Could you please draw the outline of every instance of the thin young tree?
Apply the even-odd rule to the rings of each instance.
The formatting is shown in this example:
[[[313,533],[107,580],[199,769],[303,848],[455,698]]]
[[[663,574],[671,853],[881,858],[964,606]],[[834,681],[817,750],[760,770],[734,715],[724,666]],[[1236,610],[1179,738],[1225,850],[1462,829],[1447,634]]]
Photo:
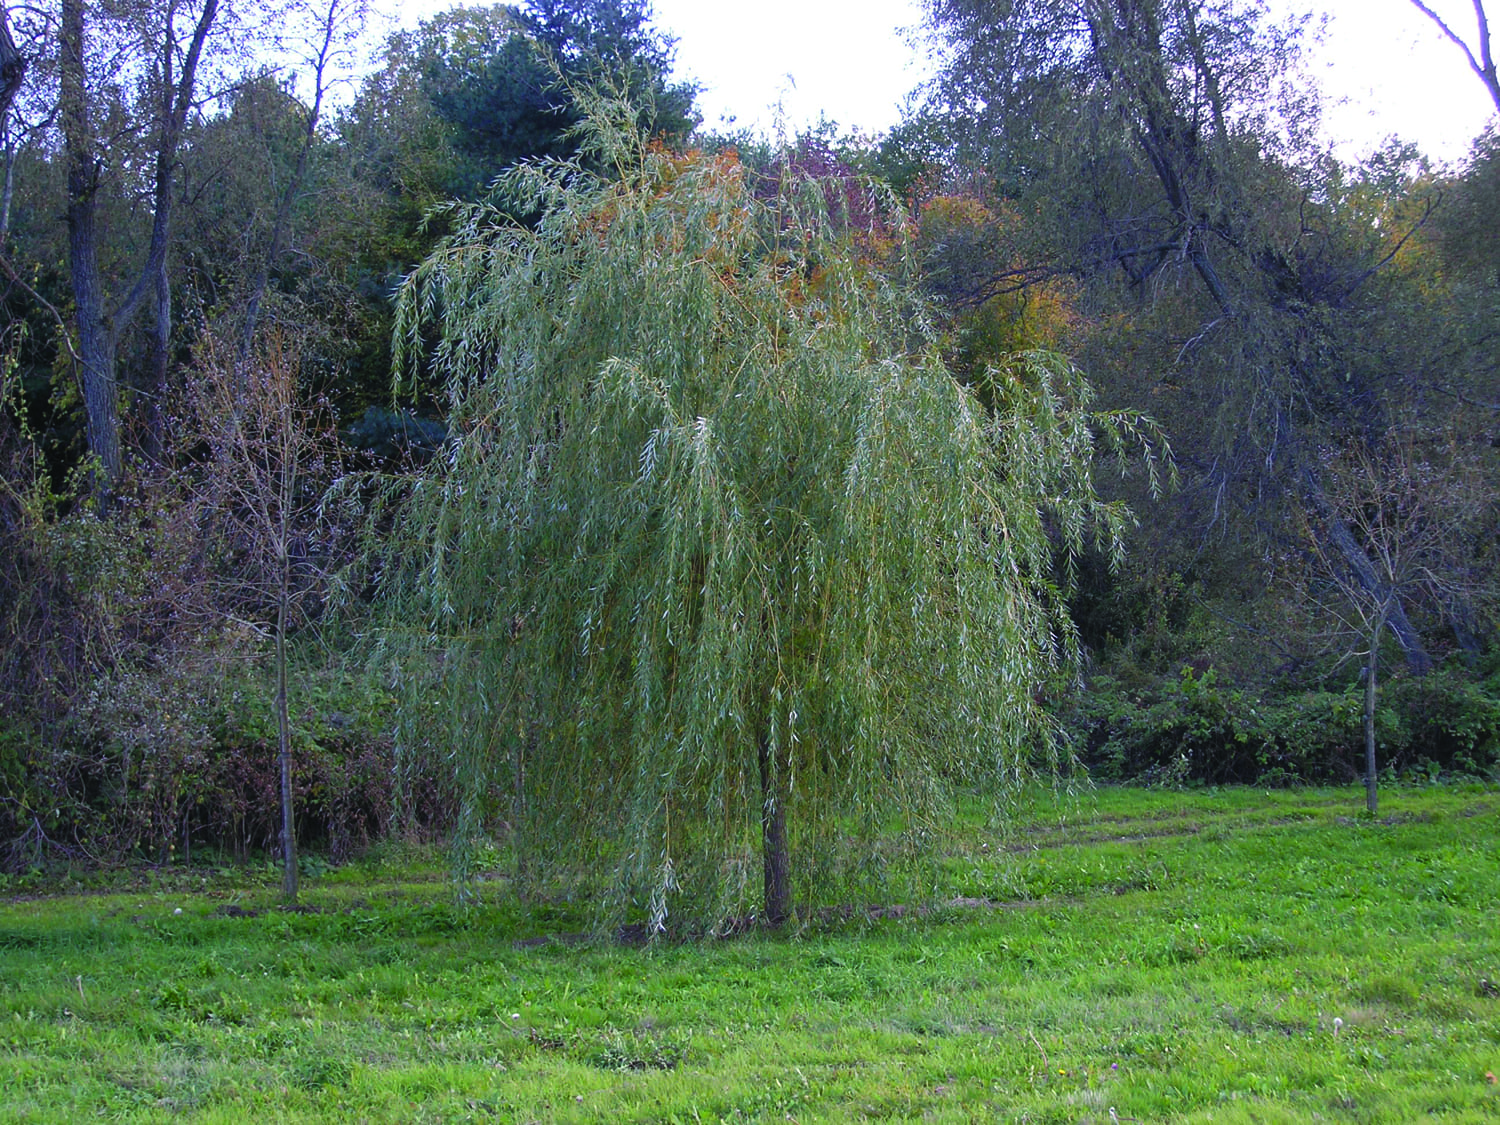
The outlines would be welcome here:
[[[454,206],[452,235],[408,278],[400,294],[398,356],[407,379],[429,362],[449,387],[452,440],[445,457],[412,487],[404,570],[387,575],[395,622],[385,643],[405,650],[412,708],[438,750],[468,782],[466,824],[479,827],[485,792],[505,792],[523,877],[594,877],[610,922],[640,910],[654,933],[669,923],[714,927],[750,913],[779,926],[835,887],[868,887],[907,870],[943,825],[953,784],[982,781],[994,792],[1055,755],[1032,690],[1063,663],[1073,644],[1053,548],[1075,553],[1094,532],[1117,553],[1128,513],[1098,501],[1091,480],[1097,425],[1116,438],[1140,432],[1133,417],[1089,414],[1087,384],[1057,356],[1029,355],[985,376],[990,412],[944,368],[926,332],[905,225],[891,206],[785,174],[780,191],[759,190],[733,155],[675,154],[638,136],[634,108],[585,97],[584,161],[520,164],[498,181],[500,206]]]
[[[235,619],[270,642],[273,671],[284,896],[293,903],[299,894],[293,775],[293,727],[289,705],[289,640],[312,619],[325,594],[337,537],[324,520],[323,491],[338,474],[338,440],[329,414],[308,399],[300,383],[302,348],[294,333],[280,328],[263,333],[249,363],[240,363],[237,350],[210,339],[203,344],[197,374],[186,383],[183,443],[208,452],[186,466],[184,475],[196,502],[208,508],[200,524],[221,541],[208,554],[217,560],[210,603],[215,613]]]
[[[1468,616],[1494,606],[1493,587],[1485,556],[1500,518],[1492,487],[1475,458],[1462,452],[1459,426],[1431,430],[1411,424],[1395,428],[1375,450],[1359,443],[1325,450],[1323,473],[1329,483],[1326,506],[1303,517],[1304,539],[1311,568],[1295,578],[1308,607],[1328,622],[1327,637],[1344,651],[1344,658],[1362,658],[1364,773],[1368,812],[1378,811],[1378,757],[1377,712],[1381,639],[1393,614],[1399,610],[1439,617]],[[1353,553],[1329,547],[1328,528],[1342,528],[1355,538],[1362,556],[1370,559],[1370,574],[1357,574],[1349,561]]]

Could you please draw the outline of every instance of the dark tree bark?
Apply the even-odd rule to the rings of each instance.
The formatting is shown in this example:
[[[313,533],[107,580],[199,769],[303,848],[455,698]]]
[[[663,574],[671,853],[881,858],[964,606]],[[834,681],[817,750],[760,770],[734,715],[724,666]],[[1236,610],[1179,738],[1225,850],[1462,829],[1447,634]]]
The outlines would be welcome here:
[[[0,124],[6,120],[10,107],[24,82],[28,61],[16,47],[9,23],[8,10],[0,6]]]
[[[86,27],[84,0],[62,0],[60,72],[60,115],[67,158],[67,215],[69,259],[77,325],[88,447],[100,464],[103,476],[101,495],[107,495],[121,474],[118,391],[115,381],[115,338],[108,323],[98,258],[97,203],[100,169],[90,114],[86,62]]]
[[[769,731],[759,735],[758,752],[762,802],[761,816],[765,922],[774,927],[783,926],[791,914],[790,869],[784,787],[771,749]]]
[[[192,102],[203,48],[218,12],[218,0],[205,0],[177,74],[176,45],[169,13],[160,59],[161,93],[155,132],[151,235],[142,271],[113,310],[108,307],[99,261],[98,197],[103,161],[89,89],[89,27],[86,0],[62,0],[60,71],[60,112],[67,166],[67,212],[69,255],[89,448],[100,464],[99,498],[104,504],[123,472],[116,363],[119,339],[150,296],[157,296],[158,317],[164,316],[170,329],[170,304],[159,297],[171,235],[172,190],[181,138]]]

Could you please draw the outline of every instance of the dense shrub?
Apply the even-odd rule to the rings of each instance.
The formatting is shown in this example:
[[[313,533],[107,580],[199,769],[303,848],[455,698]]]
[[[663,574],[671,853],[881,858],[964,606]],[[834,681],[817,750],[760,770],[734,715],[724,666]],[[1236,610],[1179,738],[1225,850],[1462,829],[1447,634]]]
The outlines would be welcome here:
[[[1399,768],[1487,776],[1500,769],[1500,684],[1494,677],[1487,683],[1474,680],[1464,671],[1445,668],[1421,678],[1396,680],[1386,690],[1386,704],[1401,716],[1408,735],[1394,764]]]
[[[94,859],[142,858],[162,862],[208,846],[242,858],[276,846],[279,823],[273,683],[264,662],[245,659],[238,651],[198,652],[191,661],[110,675],[79,699],[49,749],[31,754],[29,780],[32,798],[49,792],[48,834]],[[294,780],[299,838],[341,860],[398,827],[426,832],[446,825],[449,807],[441,791],[420,776],[400,775],[389,697],[368,677],[330,664],[309,664],[293,676]]]
[[[1300,690],[1262,693],[1224,686],[1214,668],[1201,672],[1185,666],[1176,677],[1129,689],[1110,676],[1096,676],[1060,716],[1079,758],[1097,779],[1171,783],[1243,783],[1276,784],[1344,782],[1361,775],[1363,767],[1363,689],[1355,683],[1342,690]],[[1500,770],[1500,693],[1461,670],[1442,669],[1425,677],[1395,679],[1382,690],[1375,715],[1381,768],[1427,774],[1489,776]]]
[[[86,474],[59,491],[40,467],[34,445],[0,416],[0,789],[0,867],[22,869],[55,861],[110,862],[134,857],[161,863],[208,846],[242,857],[276,845],[278,812],[276,733],[265,598],[241,578],[246,547],[222,532],[227,523],[191,482],[214,468],[187,455],[177,470],[124,483],[103,517],[86,498]],[[299,638],[291,682],[299,837],[340,859],[396,827],[432,832],[449,824],[447,799],[421,775],[399,768],[389,697],[371,675],[352,666],[321,620]]]

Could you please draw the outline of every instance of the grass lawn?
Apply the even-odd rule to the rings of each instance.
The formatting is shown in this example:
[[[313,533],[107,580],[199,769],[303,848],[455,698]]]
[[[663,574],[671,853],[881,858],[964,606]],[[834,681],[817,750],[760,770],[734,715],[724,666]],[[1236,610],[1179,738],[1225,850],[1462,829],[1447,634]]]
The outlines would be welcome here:
[[[483,906],[458,908],[438,869],[416,863],[354,864],[307,883],[307,914],[277,910],[274,884],[238,874],[145,874],[131,889],[0,903],[0,1118],[6,1121],[160,1120],[539,1121],[1325,1121],[1500,1120],[1500,791],[1473,786],[1385,791],[1381,820],[1362,818],[1359,790],[1098,791],[1060,808],[1042,800],[1006,840],[975,829],[964,852],[945,859],[944,908],[788,938],[752,935],[692,946],[600,947],[555,941],[577,918],[521,914],[496,882]]]

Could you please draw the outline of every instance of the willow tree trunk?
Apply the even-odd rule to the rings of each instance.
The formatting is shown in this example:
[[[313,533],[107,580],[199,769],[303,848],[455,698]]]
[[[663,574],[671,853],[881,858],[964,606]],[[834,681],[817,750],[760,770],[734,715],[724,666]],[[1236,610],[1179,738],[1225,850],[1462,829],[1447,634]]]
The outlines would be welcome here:
[[[768,728],[759,735],[758,753],[762,803],[761,815],[764,892],[764,918],[769,925],[780,928],[791,915],[791,900],[785,795],[771,747]]]

